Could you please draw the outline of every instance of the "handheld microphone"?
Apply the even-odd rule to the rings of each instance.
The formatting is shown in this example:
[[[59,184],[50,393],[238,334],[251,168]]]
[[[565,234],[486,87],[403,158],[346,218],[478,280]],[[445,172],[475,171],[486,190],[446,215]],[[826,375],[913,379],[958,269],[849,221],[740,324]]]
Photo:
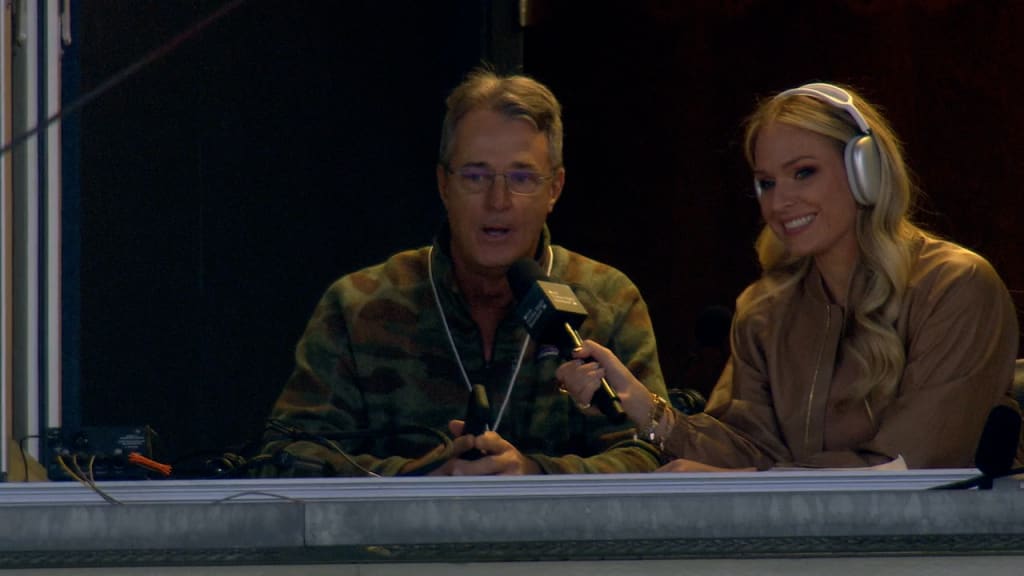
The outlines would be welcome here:
[[[473,385],[467,400],[467,407],[464,423],[463,434],[479,435],[491,429],[491,414],[489,401],[485,387],[480,384]],[[465,460],[476,460],[484,455],[480,450],[473,448],[459,456]]]
[[[587,312],[568,285],[552,281],[542,271],[533,259],[520,259],[512,264],[507,273],[509,284],[518,302],[516,314],[523,322],[530,336],[539,343],[556,345],[564,358],[571,359],[571,350],[583,344],[577,330],[587,316]],[[618,395],[603,377],[599,387],[595,392],[591,401],[610,421],[617,424],[625,421],[626,415]]]

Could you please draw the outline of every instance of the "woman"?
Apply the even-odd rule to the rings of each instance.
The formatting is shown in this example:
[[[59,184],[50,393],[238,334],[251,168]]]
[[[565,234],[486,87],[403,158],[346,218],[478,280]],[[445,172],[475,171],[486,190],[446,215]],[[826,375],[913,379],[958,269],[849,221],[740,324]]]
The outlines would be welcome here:
[[[790,90],[762,103],[746,123],[745,148],[765,226],[756,244],[763,275],[739,296],[731,336],[732,354],[703,414],[683,416],[649,393],[607,349],[588,340],[557,373],[565,389],[585,408],[601,377],[608,377],[642,437],[661,446],[670,470],[780,467],[864,467],[902,460],[911,468],[970,467],[987,415],[996,404],[1017,406],[1010,393],[1019,335],[1014,306],[998,274],[983,257],[925,232],[908,219],[914,193],[899,141],[876,108],[852,92],[831,84],[812,84]]]

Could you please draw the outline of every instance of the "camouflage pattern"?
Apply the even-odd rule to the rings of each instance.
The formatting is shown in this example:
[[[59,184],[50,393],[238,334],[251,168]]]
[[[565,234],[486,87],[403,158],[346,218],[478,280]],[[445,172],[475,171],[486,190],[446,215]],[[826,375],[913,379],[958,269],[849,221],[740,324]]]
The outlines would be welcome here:
[[[337,474],[341,475],[426,473],[448,458],[441,440],[451,419],[464,419],[468,388],[455,359],[428,279],[428,246],[395,254],[383,263],[342,277],[323,295],[296,350],[296,368],[272,411],[272,417],[303,431],[335,439],[350,458],[320,443],[267,433],[262,457],[284,465],[262,469],[262,475]],[[603,416],[583,416],[568,396],[559,392],[553,373],[562,360],[531,340],[497,431],[547,473],[633,472],[654,470],[661,454],[651,445],[635,439],[630,424],[611,426]],[[553,245],[554,261],[550,277],[570,285],[589,314],[579,330],[582,336],[608,345],[644,384],[663,397],[666,393],[647,307],[635,285],[619,270]],[[495,417],[501,408],[527,332],[512,312],[498,326],[492,360],[485,363],[480,334],[454,281],[446,226],[433,246],[433,275],[455,345],[471,382],[485,385]],[[545,227],[540,254],[546,254],[550,235]]]

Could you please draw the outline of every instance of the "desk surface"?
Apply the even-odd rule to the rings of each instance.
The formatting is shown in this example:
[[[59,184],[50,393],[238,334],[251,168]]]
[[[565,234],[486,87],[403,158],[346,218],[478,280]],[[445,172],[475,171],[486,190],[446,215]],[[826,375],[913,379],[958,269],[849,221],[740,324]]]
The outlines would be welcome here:
[[[1024,555],[1024,493],[1021,480],[1003,479],[991,490],[927,490],[976,475],[974,469],[890,472],[849,471],[536,476],[511,478],[422,478],[107,482],[99,486],[120,504],[109,504],[93,491],[74,483],[0,484],[0,517],[4,525],[19,528],[0,532],[0,568],[77,566],[282,565],[293,563],[392,563],[705,559],[722,558],[784,558],[830,555]]]

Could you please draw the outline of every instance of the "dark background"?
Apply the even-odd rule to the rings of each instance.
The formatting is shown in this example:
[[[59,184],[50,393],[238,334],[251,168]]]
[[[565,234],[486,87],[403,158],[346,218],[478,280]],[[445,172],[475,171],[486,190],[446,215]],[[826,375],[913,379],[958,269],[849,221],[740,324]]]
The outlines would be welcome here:
[[[1024,4],[1010,2],[930,1],[701,1],[530,2],[525,29],[518,26],[518,1],[289,1],[250,0],[96,99],[65,125],[70,174],[66,173],[65,425],[149,424],[158,432],[166,458],[235,446],[255,436],[291,369],[293,348],[319,296],[334,278],[402,249],[428,244],[443,214],[434,175],[444,96],[481,59],[508,71],[517,66],[549,85],[565,105],[567,183],[550,222],[555,242],[616,266],[634,278],[649,303],[669,386],[685,385],[695,317],[706,305],[731,305],[741,289],[758,275],[752,246],[760,221],[739,143],[741,122],[761,96],[815,79],[852,83],[887,111],[926,193],[922,219],[930,228],[986,255],[1000,271],[1019,307],[1024,306],[1024,234],[1020,227],[1024,114],[1018,102],[1024,81]],[[92,0],[75,4],[78,34],[65,56],[65,105],[200,21],[226,2]]]

